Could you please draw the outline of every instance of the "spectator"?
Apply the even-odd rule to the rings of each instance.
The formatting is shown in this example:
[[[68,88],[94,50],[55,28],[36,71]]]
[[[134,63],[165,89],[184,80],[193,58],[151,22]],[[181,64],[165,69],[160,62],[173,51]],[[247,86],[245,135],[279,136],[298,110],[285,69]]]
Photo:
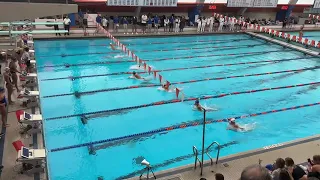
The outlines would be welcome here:
[[[169,19],[169,32],[173,32],[174,18],[173,14]]]
[[[164,31],[165,33],[168,32],[169,24],[170,22],[168,18],[164,17]]]
[[[147,30],[150,34],[151,33],[152,23],[152,19],[149,15],[147,22]]]
[[[200,16],[197,21],[197,26],[198,24],[197,29],[198,34],[200,31],[201,33],[201,29],[202,25],[201,26],[202,22],[202,18]]]
[[[146,26],[148,18],[144,13],[141,17],[142,32],[144,35],[146,32]]]
[[[285,161],[281,158],[279,158],[276,160],[275,167],[276,165],[275,169],[276,168],[272,173],[272,176],[273,180],[279,180],[279,175],[281,170],[284,169],[285,165]]]
[[[230,20],[229,18],[230,30],[230,31],[234,31],[234,25],[235,21],[234,23],[235,19],[233,16]]]
[[[179,32],[180,21],[179,17],[177,17],[175,18],[175,22],[174,29],[175,27],[175,32]]]
[[[213,30],[214,18],[215,17],[211,16],[208,22],[209,22],[209,32],[213,32]]]
[[[154,22],[154,33],[159,33],[159,32],[158,29],[159,31],[160,20],[158,16],[156,15],[153,20]]]
[[[269,173],[267,169],[259,165],[252,165],[247,167],[242,171],[240,180],[272,180],[272,178]]]
[[[320,179],[320,155],[314,155],[313,158],[313,160],[310,165],[311,165],[311,168],[308,174],[308,177],[312,177]]]
[[[4,127],[8,127],[9,125],[10,124],[6,124],[7,108],[7,101],[5,95],[5,89],[1,87],[0,90],[0,110],[2,118],[2,126]],[[9,96],[9,91],[8,94]]]
[[[299,166],[294,164],[294,162],[292,158],[288,157],[286,158],[285,159],[285,164],[287,168],[291,168],[292,170],[292,176],[294,180],[307,180],[307,176],[304,170]]]
[[[102,26],[102,18],[100,14],[98,14],[96,18],[96,23]]]
[[[279,180],[293,180],[292,175],[291,177],[292,169],[292,168],[287,169],[289,170],[283,169],[282,168],[280,172],[279,173]]]
[[[207,20],[204,16],[202,19],[201,26],[201,32],[204,32],[205,31],[206,23],[207,25]]]
[[[105,30],[107,27],[107,21],[106,17],[102,17],[102,21],[101,19],[102,23],[102,26]]]
[[[285,18],[282,25],[282,28],[286,28],[287,22],[287,18]]]
[[[68,16],[66,16],[63,21],[64,23],[64,28],[67,32],[64,34],[66,37],[67,34],[70,35],[70,25],[71,21]]]
[[[89,16],[87,11],[83,16],[83,28],[86,33],[86,29],[88,26],[88,18]]]
[[[118,33],[119,24],[119,20],[118,16],[116,16],[113,18],[114,28],[115,32]]]
[[[138,34],[137,31],[137,22],[138,24],[137,18],[135,15],[132,20],[132,34],[135,34],[133,33]]]
[[[11,77],[10,69],[11,68],[7,67],[5,69],[5,73],[4,71],[3,75],[5,82],[8,93],[8,96],[9,104],[13,104],[13,102],[11,98],[13,91],[14,84],[12,84]],[[5,100],[1,100],[3,101],[0,101],[0,104],[5,103],[7,102]],[[3,124],[4,125],[5,125],[4,121]],[[3,119],[3,114],[2,117]],[[3,111],[2,109],[1,111]]]
[[[224,180],[224,176],[222,174],[218,173],[215,174],[215,179],[218,180]]]
[[[128,31],[128,21],[126,17],[124,17],[123,20],[124,34],[129,34]]]
[[[222,17],[220,17],[219,22],[219,26],[218,31],[222,31],[222,29],[224,25],[224,18]]]
[[[59,25],[54,25],[54,29],[55,31],[59,31]],[[59,22],[59,21],[56,16],[54,19],[54,22]],[[60,36],[62,35],[58,32],[56,32],[56,36],[60,35],[58,36]]]
[[[180,25],[179,29],[180,27],[180,32],[183,32],[183,30],[186,24],[186,20],[184,16],[182,16],[180,21]]]
[[[25,46],[24,51],[21,57],[21,66],[23,64],[24,65],[28,64],[29,61],[30,63],[30,58],[29,49],[30,48],[26,47]]]

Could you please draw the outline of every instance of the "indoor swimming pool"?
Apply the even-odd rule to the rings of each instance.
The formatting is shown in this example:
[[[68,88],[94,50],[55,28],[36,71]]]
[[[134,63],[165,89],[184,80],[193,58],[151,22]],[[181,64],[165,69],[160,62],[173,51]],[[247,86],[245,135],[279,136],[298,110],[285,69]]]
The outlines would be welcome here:
[[[209,146],[214,140],[221,144],[220,156],[222,157],[314,135],[318,133],[320,129],[318,121],[320,100],[316,97],[320,92],[320,66],[319,59],[269,42],[242,34],[232,35],[186,36],[151,38],[124,38],[119,40],[172,84],[181,89],[185,96],[185,101],[177,103],[175,92],[160,91],[159,79],[153,79],[153,73],[145,73],[141,70],[131,70],[138,66],[125,54],[118,50],[112,51],[109,46],[110,39],[60,40],[40,40],[35,42],[35,48],[41,100],[41,111],[44,117],[44,135],[46,148],[48,152],[48,172],[51,180],[63,180],[96,179],[101,176],[106,180],[124,179],[140,175],[145,167],[140,164],[143,159],[149,161],[156,172],[194,163],[192,145],[201,150],[203,112],[193,110],[194,99],[200,98],[201,105],[217,109],[206,114],[207,120],[205,146]],[[236,117],[236,122],[245,127],[252,127],[251,131],[239,132],[227,130],[227,119]],[[128,78],[132,71],[141,72],[140,75],[152,80],[148,81],[135,80]],[[93,145],[96,154],[89,154],[88,145]],[[88,124],[81,123],[81,116],[86,116]],[[214,157],[218,150],[214,147],[210,153]]]

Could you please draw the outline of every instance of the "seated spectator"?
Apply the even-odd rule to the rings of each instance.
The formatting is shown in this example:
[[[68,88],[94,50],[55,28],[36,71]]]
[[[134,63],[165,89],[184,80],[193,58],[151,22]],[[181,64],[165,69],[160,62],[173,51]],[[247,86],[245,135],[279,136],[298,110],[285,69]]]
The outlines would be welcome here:
[[[282,158],[278,158],[276,161],[275,166],[276,166],[274,171],[272,172],[272,176],[273,180],[279,180],[279,176],[280,172],[285,166],[285,162]]]
[[[279,180],[293,180],[292,175],[291,177],[292,169],[292,168],[287,169],[289,170],[283,169],[281,169],[279,175]]]
[[[285,159],[285,164],[287,168],[291,168],[292,170],[292,176],[294,180],[307,180],[307,176],[305,172],[299,165],[295,165],[293,159],[289,157],[288,157],[286,158]]]
[[[311,165],[311,168],[308,174],[308,178],[311,177],[317,178],[320,179],[320,155],[314,155],[313,158],[313,160],[310,165]]]
[[[240,180],[272,180],[272,178],[269,173],[267,169],[259,165],[252,165],[247,167],[242,171]]]
[[[224,180],[224,176],[220,173],[216,173],[215,176],[215,180]]]

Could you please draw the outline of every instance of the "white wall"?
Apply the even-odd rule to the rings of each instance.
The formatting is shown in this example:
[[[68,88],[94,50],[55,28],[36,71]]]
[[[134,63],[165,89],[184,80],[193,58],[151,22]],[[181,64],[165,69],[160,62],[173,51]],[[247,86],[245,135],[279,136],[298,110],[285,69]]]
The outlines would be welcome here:
[[[298,0],[297,4],[312,5],[314,4],[314,0]],[[205,3],[218,3],[227,4],[227,0],[205,0]],[[178,3],[194,3],[197,1],[195,0],[178,0]],[[278,3],[279,4],[288,4],[290,0],[279,0]]]
[[[249,17],[251,19],[267,19],[272,18],[270,19],[275,19],[276,15],[276,12],[258,12],[260,13],[256,12],[245,12],[244,15],[244,17]]]

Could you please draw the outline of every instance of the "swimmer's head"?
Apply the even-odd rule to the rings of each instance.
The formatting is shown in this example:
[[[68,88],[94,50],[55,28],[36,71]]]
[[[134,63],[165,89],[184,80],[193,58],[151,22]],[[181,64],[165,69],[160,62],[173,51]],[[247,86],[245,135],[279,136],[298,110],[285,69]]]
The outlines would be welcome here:
[[[195,103],[195,105],[198,105],[199,104],[199,100],[196,100]]]
[[[136,73],[134,70],[132,74],[135,75]]]
[[[230,121],[230,123],[234,124],[235,122],[235,118],[231,118]]]

